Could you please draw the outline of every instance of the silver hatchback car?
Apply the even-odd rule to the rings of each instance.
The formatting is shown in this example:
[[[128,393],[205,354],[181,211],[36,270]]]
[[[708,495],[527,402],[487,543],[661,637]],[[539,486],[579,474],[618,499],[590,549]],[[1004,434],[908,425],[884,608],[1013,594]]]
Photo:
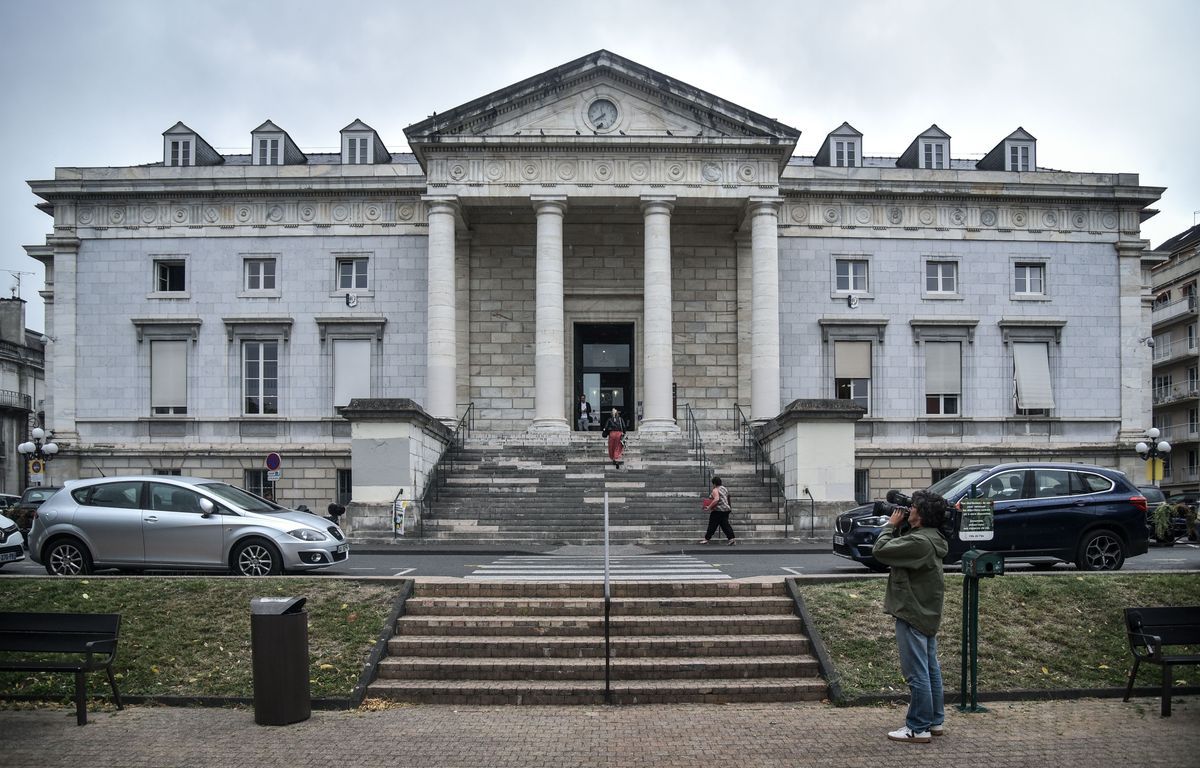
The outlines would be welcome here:
[[[37,509],[29,537],[30,559],[44,566],[50,575],[78,575],[91,573],[95,568],[210,570],[231,571],[239,575],[258,576],[317,569],[347,560],[350,548],[339,526],[313,514],[291,510],[236,487],[209,479],[165,476],[123,476],[71,482]]]

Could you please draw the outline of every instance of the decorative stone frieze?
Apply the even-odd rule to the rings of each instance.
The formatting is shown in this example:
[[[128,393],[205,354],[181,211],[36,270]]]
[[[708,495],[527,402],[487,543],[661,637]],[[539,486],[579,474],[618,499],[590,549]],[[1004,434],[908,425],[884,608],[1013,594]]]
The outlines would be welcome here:
[[[847,199],[792,199],[786,201],[780,220],[780,237],[810,236],[813,230],[832,230],[841,234],[860,229],[868,231],[858,236],[869,236],[869,230],[881,230],[884,237],[893,236],[896,231],[913,230],[988,231],[998,234],[1009,232],[1044,234],[1048,232],[1071,235],[1111,237],[1118,233],[1119,211],[1115,209],[1017,204],[999,205],[994,198],[980,204],[958,201],[898,201]]]

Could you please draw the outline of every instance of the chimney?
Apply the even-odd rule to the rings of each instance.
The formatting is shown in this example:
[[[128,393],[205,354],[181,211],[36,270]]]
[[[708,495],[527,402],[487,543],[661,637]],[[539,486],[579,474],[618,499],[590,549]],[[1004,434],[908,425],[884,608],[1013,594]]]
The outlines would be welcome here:
[[[25,345],[25,316],[26,302],[19,298],[0,298],[0,340],[12,343],[21,346]]]

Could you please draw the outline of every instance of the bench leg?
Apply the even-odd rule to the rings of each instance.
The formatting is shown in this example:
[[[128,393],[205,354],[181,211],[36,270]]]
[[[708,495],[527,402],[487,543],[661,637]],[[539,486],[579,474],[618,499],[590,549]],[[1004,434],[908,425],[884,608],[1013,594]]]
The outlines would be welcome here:
[[[1140,657],[1135,657],[1133,666],[1128,678],[1128,681],[1123,701],[1127,703],[1130,699],[1136,676],[1140,663]]]
[[[1168,664],[1163,664],[1162,681],[1161,706],[1161,717],[1167,717],[1171,716],[1171,701],[1172,667]]]
[[[87,720],[86,699],[86,684],[84,675],[85,673],[81,671],[75,671],[75,698],[77,718],[77,724],[81,726],[86,724]]]
[[[111,666],[106,668],[107,675],[116,705],[118,710],[122,710],[123,708]]]

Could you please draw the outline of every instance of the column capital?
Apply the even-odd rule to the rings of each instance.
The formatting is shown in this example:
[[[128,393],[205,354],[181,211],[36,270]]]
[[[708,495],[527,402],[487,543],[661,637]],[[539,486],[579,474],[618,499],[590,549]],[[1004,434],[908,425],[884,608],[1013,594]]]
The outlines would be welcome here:
[[[436,210],[443,207],[449,207],[451,213],[457,213],[461,210],[461,205],[458,197],[453,195],[424,195],[420,198],[426,205],[429,212],[445,212]]]
[[[536,212],[540,214],[544,212],[551,213],[556,212],[563,215],[567,209],[568,199],[566,195],[533,195],[529,198]]]
[[[677,198],[673,195],[644,195],[640,197],[641,211],[645,214],[653,212],[658,213],[666,213],[668,214],[672,212]]]
[[[749,197],[747,203],[747,210],[750,215],[778,215],[780,209],[784,198],[776,196],[762,196],[760,197]]]

